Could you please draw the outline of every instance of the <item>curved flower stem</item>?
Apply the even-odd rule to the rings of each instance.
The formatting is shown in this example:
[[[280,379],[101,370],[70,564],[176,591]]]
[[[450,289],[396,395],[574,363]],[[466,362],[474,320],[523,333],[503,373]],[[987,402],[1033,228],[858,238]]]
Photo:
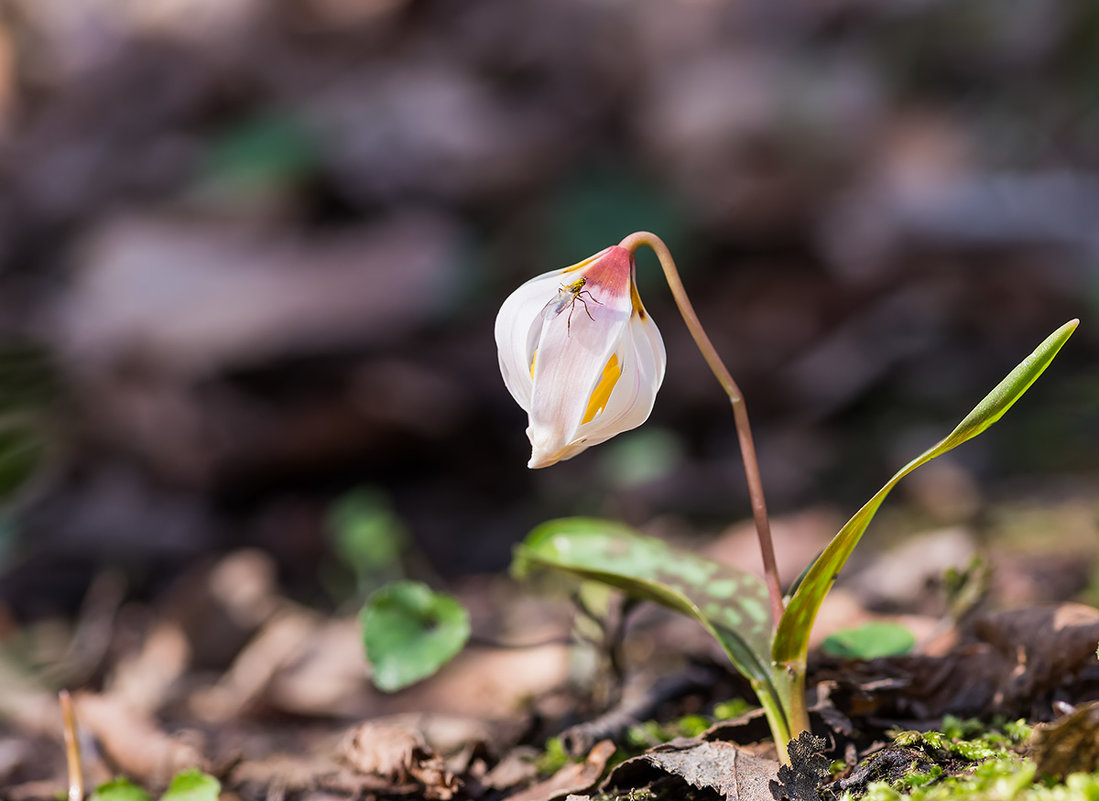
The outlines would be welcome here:
[[[784,609],[764,495],[753,438],[742,394],[703,328],[687,295],[670,252],[662,240],[651,232],[635,232],[622,240],[619,246],[633,253],[643,246],[649,247],[657,256],[679,310],[696,344],[710,368],[730,400],[746,475],[756,529],[760,544],[766,582],[770,596],[774,625],[781,619]]]

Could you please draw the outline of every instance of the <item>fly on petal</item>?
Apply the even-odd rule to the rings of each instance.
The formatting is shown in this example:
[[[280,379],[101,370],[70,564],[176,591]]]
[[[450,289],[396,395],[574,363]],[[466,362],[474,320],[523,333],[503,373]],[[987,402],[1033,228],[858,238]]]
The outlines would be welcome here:
[[[548,466],[643,423],[648,418],[664,375],[667,356],[658,330],[642,305],[635,284],[633,254],[620,247],[611,247],[577,264],[541,275],[523,284],[505,300],[496,320],[495,333],[502,376],[509,391],[528,416],[527,434],[532,446],[531,469]]]

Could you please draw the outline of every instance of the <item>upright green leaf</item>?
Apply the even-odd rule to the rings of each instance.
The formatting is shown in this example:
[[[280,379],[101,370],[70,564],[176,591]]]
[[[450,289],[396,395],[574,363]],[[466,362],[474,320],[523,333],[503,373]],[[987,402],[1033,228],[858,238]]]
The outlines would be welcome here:
[[[778,665],[803,663],[807,655],[809,634],[822,601],[877,511],[887,496],[903,477],[920,466],[978,435],[999,419],[1027,390],[1048,366],[1078,325],[1079,320],[1071,320],[1053,333],[986,396],[949,435],[903,467],[849,520],[808,570],[790,601],[778,627],[773,646],[773,658]]]
[[[470,634],[468,613],[460,603],[448,595],[436,592],[420,582],[398,581],[386,585],[371,595],[360,614],[365,651],[373,669],[372,680],[379,689],[389,692],[403,688],[433,674],[461,650]]]
[[[538,565],[614,586],[635,597],[652,601],[696,619],[718,640],[737,669],[755,683],[770,687],[769,653],[772,622],[766,586],[758,577],[639,533],[625,525],[594,518],[566,518],[547,522],[535,528],[517,548],[512,570],[521,577]]]

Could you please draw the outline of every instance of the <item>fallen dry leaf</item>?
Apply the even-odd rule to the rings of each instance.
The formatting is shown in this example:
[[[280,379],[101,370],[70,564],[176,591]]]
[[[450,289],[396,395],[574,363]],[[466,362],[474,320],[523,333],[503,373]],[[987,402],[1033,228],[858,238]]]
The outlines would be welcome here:
[[[781,765],[778,770],[777,780],[772,780],[769,784],[772,796],[780,801],[821,801],[818,789],[828,777],[831,760],[821,752],[828,746],[825,738],[814,735],[808,731],[803,731],[796,740],[791,741],[787,746],[791,765]]]
[[[339,758],[360,773],[380,777],[392,785],[393,791],[405,793],[410,785],[426,799],[445,801],[453,797],[462,784],[446,767],[445,761],[431,749],[419,729],[393,721],[374,721],[362,724],[351,731],[339,748]]]
[[[152,719],[131,708],[115,697],[90,693],[81,693],[74,698],[77,722],[91,731],[109,760],[123,773],[140,783],[156,787],[165,787],[176,773],[189,768],[210,769],[210,763],[203,754],[201,747],[186,736],[176,735],[170,736],[161,731]]]
[[[1072,772],[1093,772],[1099,764],[1099,702],[1083,706],[1050,723],[1037,726],[1031,738],[1031,755],[1036,763],[1039,774],[1052,776],[1060,779]]]
[[[508,752],[481,780],[481,785],[487,788],[503,790],[531,781],[537,777],[537,771],[536,760],[541,752],[530,746],[519,746]]]
[[[958,715],[1022,715],[1037,720],[1048,719],[1054,694],[1085,699],[1096,674],[1095,645],[1099,638],[1099,610],[1079,604],[1068,603],[981,615],[971,621],[953,650],[942,656],[917,656],[879,659],[868,662],[846,661],[816,672],[818,680],[834,680],[842,692],[852,692],[851,698],[840,704],[852,714],[881,718],[905,718],[930,721],[947,713]]]
[[[661,779],[663,774],[672,774],[694,788],[714,790],[728,801],[773,801],[769,782],[778,774],[779,763],[775,760],[755,755],[726,742],[712,742],[682,738],[654,748],[647,753],[624,762],[616,768],[604,784],[603,789],[623,790],[641,788]]]
[[[524,790],[507,797],[507,801],[546,801],[568,795],[579,793],[592,787],[601,777],[607,762],[616,750],[614,744],[608,740],[604,740],[594,746],[583,763],[573,763],[562,768],[550,778],[531,786]]]

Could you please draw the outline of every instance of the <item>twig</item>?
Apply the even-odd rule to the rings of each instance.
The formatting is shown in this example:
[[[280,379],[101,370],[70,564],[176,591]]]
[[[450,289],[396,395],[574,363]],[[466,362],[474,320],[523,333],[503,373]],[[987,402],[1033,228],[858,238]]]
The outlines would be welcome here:
[[[84,797],[84,784],[80,749],[76,727],[76,721],[69,692],[63,689],[59,693],[59,699],[62,716],[64,741],[69,782],[68,801],[82,801]]]

